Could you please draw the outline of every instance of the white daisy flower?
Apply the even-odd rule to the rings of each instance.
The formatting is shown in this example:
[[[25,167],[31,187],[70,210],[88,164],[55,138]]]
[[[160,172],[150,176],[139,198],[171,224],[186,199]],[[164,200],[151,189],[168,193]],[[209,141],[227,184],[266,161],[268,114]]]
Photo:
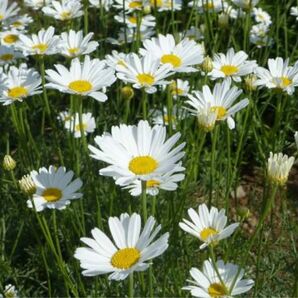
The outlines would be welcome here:
[[[268,158],[267,171],[269,179],[274,183],[279,185],[283,185],[287,183],[289,173],[293,165],[295,160],[294,157],[289,157],[286,155],[281,154],[283,153],[274,154],[270,151],[270,157]]]
[[[208,85],[204,85],[202,91],[193,91],[193,93],[188,95],[189,100],[185,102],[193,107],[192,111],[193,115],[198,115],[202,111],[208,110],[217,114],[217,120],[222,121],[227,120],[228,125],[230,129],[235,129],[235,122],[233,118],[232,118],[234,114],[244,108],[249,104],[249,100],[246,98],[234,105],[233,104],[242,92],[243,91],[234,86],[231,89],[231,80],[225,80],[224,82],[216,84],[212,93]]]
[[[155,86],[169,84],[164,79],[173,74],[171,65],[167,64],[163,65],[150,54],[148,54],[141,58],[133,53],[128,55],[126,61],[126,65],[124,66],[120,64],[116,65],[117,77],[126,83],[132,83],[134,88],[141,89],[139,88],[144,88],[147,93],[153,93],[157,91]]]
[[[119,53],[115,50],[112,50],[112,51],[111,55],[106,55],[105,58],[107,65],[113,68],[115,70],[117,65],[121,65],[125,67],[126,67],[126,63],[127,57],[128,55],[124,53]]]
[[[31,17],[26,14],[25,15],[12,17],[5,21],[5,26],[7,30],[8,29],[14,30],[12,29],[21,30],[25,30],[28,25],[33,22],[33,21],[32,17]]]
[[[125,1],[119,0],[115,0],[113,6],[114,7],[117,9],[123,10],[123,6],[126,13],[130,13],[135,11],[138,10],[142,10],[143,8],[143,1],[141,0],[123,0]]]
[[[0,32],[0,35],[1,45],[9,46],[9,47],[13,46],[17,46],[19,42],[20,31],[19,31],[15,29],[11,29],[13,30],[4,31]]]
[[[15,2],[12,2],[9,6],[8,0],[1,0],[0,5],[0,22],[2,22],[16,15],[20,9],[18,6],[19,5]]]
[[[79,118],[79,114],[77,113],[76,112],[75,116],[68,119],[66,115],[64,115],[64,127],[68,130],[73,133],[75,138],[80,138],[81,136],[81,128],[84,133],[84,135],[94,132],[94,131],[96,127],[95,122],[95,118],[93,117],[91,113],[83,113],[82,116],[82,123],[80,123]]]
[[[168,246],[168,240],[169,234],[165,233],[155,241],[153,241],[156,236],[161,229],[160,225],[154,229],[155,219],[150,215],[141,233],[141,216],[135,213],[130,216],[125,212],[118,217],[110,217],[108,222],[110,231],[114,242],[109,239],[107,235],[97,228],[95,228],[91,231],[93,238],[81,238],[81,241],[85,243],[88,247],[77,248],[74,257],[79,260],[81,267],[85,270],[81,273],[85,276],[95,276],[110,273],[109,280],[122,280],[126,278],[135,271],[143,271],[149,268],[148,261],[159,256],[164,253]]]
[[[29,36],[22,34],[19,37],[20,41],[18,44],[18,48],[22,50],[25,55],[52,55],[57,53],[57,46],[59,42],[59,37],[54,35],[55,33],[55,28],[51,26],[50,27],[45,30],[46,29],[41,29],[37,34],[33,34]]]
[[[236,53],[233,48],[230,48],[225,56],[223,53],[215,54],[213,60],[213,70],[208,74],[213,80],[221,78],[225,78],[229,77],[233,79],[234,81],[239,82],[241,81],[241,77],[252,73],[257,66],[256,61],[247,60],[248,56],[244,51],[240,51]]]
[[[143,42],[143,48],[140,49],[140,54],[144,56],[151,54],[158,59],[160,59],[161,64],[170,64],[175,72],[189,72],[198,71],[193,66],[202,63],[203,59],[203,50],[201,45],[197,44],[194,40],[190,40],[186,38],[176,44],[175,40],[173,35],[169,34],[165,35],[159,34],[157,38],[148,39]]]
[[[268,26],[272,23],[271,18],[271,16],[265,11],[261,8],[258,8],[254,7],[252,13],[257,23],[261,23]]]
[[[270,27],[265,24],[261,23],[252,26],[249,37],[251,43],[256,45],[259,48],[267,46],[271,46],[273,44],[273,40],[269,35],[269,33]]]
[[[5,65],[13,63],[17,60],[15,59],[24,58],[24,56],[19,52],[14,49],[14,47],[9,47],[2,45],[0,47],[0,65]]]
[[[71,182],[74,174],[73,171],[66,171],[65,167],[59,167],[57,170],[54,166],[50,166],[49,169],[41,168],[37,171],[32,171],[30,174],[34,183],[36,186],[36,191],[33,195],[32,200],[28,200],[27,204],[29,208],[35,208],[37,212],[43,211],[45,208],[56,209],[60,210],[65,209],[67,205],[69,205],[71,200],[81,198],[83,193],[76,192],[82,187],[82,182],[80,178],[78,178]]]
[[[37,10],[43,7],[45,6],[43,5],[47,5],[50,4],[52,0],[24,0],[24,4],[28,7],[32,8],[33,10]]]
[[[248,10],[252,9],[254,7],[258,4],[260,0],[232,0],[233,3],[237,6],[243,9]]]
[[[93,146],[89,145],[92,157],[110,164],[111,165],[98,171],[100,175],[109,176],[113,177],[118,185],[126,185],[137,179],[144,181],[148,181],[154,177],[162,175],[173,170],[184,155],[183,149],[186,143],[183,143],[173,149],[180,137],[180,133],[177,133],[166,141],[166,128],[162,126],[156,125],[151,129],[148,122],[141,120],[137,126],[125,125],[113,126],[111,134],[106,133],[101,136],[96,136],[95,141],[99,149]]]
[[[2,76],[4,83],[0,85],[0,101],[4,105],[8,105],[13,103],[17,101],[22,101],[26,98],[33,95],[41,93],[41,79],[39,73],[32,68],[28,69],[26,64],[21,64],[18,68],[14,66],[10,66],[8,73],[3,73]]]
[[[181,172],[185,170],[185,168],[180,166],[182,165],[180,164],[172,170],[162,175],[154,177],[153,179],[146,181],[146,193],[149,195],[154,196],[158,195],[160,189],[163,190],[170,191],[174,191],[176,190],[178,186],[177,182],[179,182],[183,180],[185,176],[184,174],[178,172]],[[123,189],[129,189],[130,194],[133,196],[140,196],[142,192],[142,184],[141,180],[136,180],[127,186],[123,187]]]
[[[255,85],[261,86],[265,86],[270,89],[274,88],[276,89],[280,89],[286,92],[291,96],[294,92],[295,88],[298,84],[298,62],[296,62],[294,66],[289,66],[289,59],[284,60],[280,56],[275,59],[268,59],[268,66],[269,70],[259,66],[256,70],[256,74],[258,78]]]
[[[90,41],[95,33],[88,33],[84,38],[83,35],[83,31],[80,31],[76,32],[73,30],[68,31],[70,32],[65,32],[61,33],[60,40],[59,44],[57,46],[59,53],[60,53],[65,56],[70,57],[75,57],[88,54],[96,50],[98,46],[98,42],[94,41]]]
[[[118,46],[125,45],[125,42],[130,43],[134,42],[136,38],[136,30],[133,28],[126,28],[126,30],[125,32],[123,26],[118,33],[118,37],[117,39],[110,37],[107,38],[106,41],[114,45],[120,45]],[[144,30],[140,31],[140,38],[142,41],[147,39],[151,37],[155,34],[155,32],[154,28],[148,27],[147,26]],[[126,37],[125,39],[125,35],[126,33]]]
[[[98,101],[103,102],[108,99],[106,95],[99,90],[113,84],[116,79],[113,68],[106,67],[106,63],[97,59],[92,59],[88,56],[86,56],[82,64],[78,58],[73,59],[69,70],[64,66],[60,64],[54,65],[57,71],[51,70],[46,70],[46,78],[50,83],[46,84],[46,87],[52,89],[56,89],[63,93],[76,94],[82,96],[88,96],[92,97]]]
[[[298,6],[294,7],[291,7],[290,14],[291,15],[296,17],[296,21],[298,21]]]
[[[113,0],[89,0],[90,5],[99,9],[101,6],[102,5],[105,10],[108,11],[109,11],[112,6],[114,2]]]
[[[182,288],[185,290],[189,290],[193,297],[207,298],[222,297],[231,297],[248,292],[254,285],[254,281],[250,279],[242,279],[244,275],[244,270],[241,268],[239,272],[239,266],[231,263],[225,263],[221,260],[217,261],[216,264],[220,278],[219,277],[213,265],[211,260],[204,260],[202,271],[196,268],[191,268],[190,274],[194,280],[189,280],[187,281],[192,284]]]
[[[176,98],[179,96],[187,96],[189,92],[190,88],[189,83],[188,81],[184,81],[180,79],[177,79],[172,81],[169,86],[170,88],[170,90],[174,98]]]
[[[156,7],[158,11],[159,12],[172,10],[174,11],[178,11],[182,9],[182,1],[180,0],[150,0],[147,2],[149,2],[151,7],[154,8]]]
[[[298,131],[296,131],[294,135],[295,140],[297,149],[298,151]]]
[[[190,7],[191,7],[195,6],[201,14],[207,11],[210,12],[218,13],[222,11],[223,11],[227,4],[221,0],[195,0],[197,1],[192,1],[187,5]]]
[[[209,212],[207,205],[202,203],[198,208],[198,213],[192,208],[188,209],[188,214],[192,221],[192,222],[185,219],[179,223],[180,228],[194,236],[204,242],[200,247],[200,249],[204,249],[204,248],[230,236],[235,230],[239,225],[239,223],[234,223],[226,227],[227,221],[227,217],[225,214],[225,209],[218,210],[218,209],[212,206]]]
[[[209,106],[204,107],[197,110],[197,119],[199,127],[200,127],[206,132],[212,131],[216,123],[217,119],[217,112],[210,109],[210,103]]]
[[[59,1],[53,1],[47,6],[42,8],[43,13],[48,16],[52,17],[58,20],[64,21],[68,21],[75,18],[81,17],[83,14],[83,9],[82,11],[83,6],[79,0],[62,0],[61,2]]]
[[[19,294],[17,289],[13,285],[9,284],[5,286],[3,294],[4,294],[4,298],[19,298]]]
[[[199,41],[204,39],[204,35],[201,29],[202,28],[198,28],[194,26],[191,26],[190,29],[187,30],[185,34],[185,38],[186,37],[191,40]]]
[[[137,21],[137,16],[133,14],[134,15],[129,15],[125,16],[125,20],[123,15],[122,13],[118,15],[117,15],[114,17],[117,22],[121,23],[125,23],[128,28],[132,28],[136,29],[137,27],[138,19]],[[156,21],[155,22],[155,17],[151,15],[144,15],[146,16],[142,16],[140,22],[140,31],[143,31],[147,29],[145,28],[151,27],[155,27]],[[135,34],[135,39],[136,37],[136,32]]]
[[[169,114],[166,106],[164,106],[162,111],[158,110],[151,110],[153,121],[154,124],[163,125],[164,125],[168,126],[171,119],[172,126],[175,130],[178,123],[178,122],[186,117],[186,111],[185,109],[177,108],[177,106],[175,104],[172,108],[172,115]]]

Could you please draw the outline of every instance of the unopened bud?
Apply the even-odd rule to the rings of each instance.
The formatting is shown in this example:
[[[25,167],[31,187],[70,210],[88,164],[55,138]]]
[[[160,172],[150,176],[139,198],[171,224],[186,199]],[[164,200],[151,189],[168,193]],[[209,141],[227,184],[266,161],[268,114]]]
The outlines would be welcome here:
[[[134,92],[133,88],[129,86],[126,86],[121,89],[121,94],[123,98],[123,99],[127,100],[131,100],[134,96]]]
[[[250,91],[254,91],[258,88],[257,87],[255,83],[257,79],[256,75],[255,74],[251,74],[247,76],[244,80],[244,86],[247,91],[252,92]]]
[[[146,15],[151,13],[151,6],[150,5],[145,5],[143,8],[144,15],[145,13]]]
[[[36,186],[32,179],[30,175],[24,175],[21,180],[17,181],[19,182],[20,189],[26,194],[31,196],[32,195],[36,192]]]
[[[5,155],[3,161],[3,168],[7,171],[11,171],[15,169],[16,165],[16,163],[14,159],[9,155]]]
[[[249,216],[250,218],[250,214],[251,214],[249,209],[247,207],[241,206],[242,207],[238,207],[237,210],[237,214],[240,218],[244,220],[248,218]]]
[[[203,70],[205,73],[209,73],[210,72],[213,70],[213,64],[212,59],[208,56],[206,56],[202,64],[201,65],[202,72]]]
[[[223,28],[227,28],[229,24],[229,15],[225,13],[221,13],[220,15],[219,13],[218,19],[218,23],[219,27]]]

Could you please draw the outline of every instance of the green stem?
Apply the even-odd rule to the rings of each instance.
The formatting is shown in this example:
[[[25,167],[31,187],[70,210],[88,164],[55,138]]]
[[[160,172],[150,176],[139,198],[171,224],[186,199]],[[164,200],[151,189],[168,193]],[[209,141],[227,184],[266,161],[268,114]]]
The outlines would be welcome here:
[[[146,181],[142,181],[141,184],[142,182],[142,189],[141,198],[142,202],[143,216],[144,223],[146,223],[147,219],[147,203],[146,186]]]
[[[130,298],[134,297],[134,286],[133,271],[129,276],[129,282],[128,297]]]
[[[146,120],[147,120],[147,94],[144,88],[142,90],[142,105],[143,119]]]

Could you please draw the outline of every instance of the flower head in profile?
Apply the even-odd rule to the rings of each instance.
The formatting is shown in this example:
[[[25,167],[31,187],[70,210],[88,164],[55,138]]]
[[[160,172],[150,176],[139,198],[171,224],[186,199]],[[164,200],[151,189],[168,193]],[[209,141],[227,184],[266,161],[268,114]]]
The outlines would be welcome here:
[[[296,131],[294,135],[295,140],[297,149],[298,151],[298,131]]]
[[[182,6],[182,0],[149,0],[150,5],[154,10],[156,6],[156,8],[159,12],[172,10],[174,11],[181,10]]]
[[[237,6],[245,10],[249,10],[256,6],[259,2],[261,0],[232,0],[233,3]]]
[[[289,173],[293,165],[295,160],[294,157],[289,157],[286,155],[281,154],[283,153],[274,154],[270,151],[270,157],[268,158],[267,171],[269,179],[270,180],[274,183],[278,185],[283,185],[287,183]]]
[[[83,9],[82,11],[83,6],[79,0],[63,0],[61,1],[51,1],[48,6],[43,7],[42,12],[46,15],[55,18],[56,20],[67,21],[68,21],[75,18],[81,17],[83,14]]]
[[[210,113],[215,112],[217,121],[224,121],[226,120],[230,129],[235,129],[235,122],[233,118],[232,118],[235,113],[246,107],[249,103],[248,99],[243,99],[239,102],[235,104],[234,103],[239,96],[243,92],[235,86],[231,88],[231,80],[224,80],[224,82],[216,84],[212,92],[208,86],[204,85],[202,91],[193,91],[193,93],[188,95],[189,100],[185,102],[192,106],[193,109],[190,109],[194,115],[206,114],[210,116]]]
[[[9,2],[11,3],[10,6],[8,0],[1,0],[0,5],[0,23],[16,15],[20,9],[18,6],[19,5],[15,2]]]
[[[292,8],[291,6],[290,15],[291,15],[296,17],[296,21],[298,21],[298,6],[293,6]]]
[[[55,28],[51,26],[50,27],[45,30],[46,29],[41,29],[37,34],[33,34],[29,36],[22,34],[19,37],[20,41],[18,44],[18,48],[23,51],[24,55],[52,55],[57,53],[57,46],[59,42],[59,37],[54,35],[55,33]]]
[[[125,65],[120,64],[116,65],[117,77],[126,83],[132,83],[134,88],[140,89],[144,88],[147,93],[154,93],[158,90],[155,86],[168,84],[168,82],[163,80],[172,74],[172,68],[170,64],[160,65],[159,60],[155,59],[150,53],[141,58],[137,54],[132,53],[127,56]]]
[[[19,298],[19,293],[15,286],[11,284],[9,284],[5,286],[3,294],[4,294],[4,297],[5,298]],[[0,297],[3,297],[1,294],[0,293]]]
[[[141,17],[139,17],[140,19],[138,20],[138,16],[137,14],[127,15],[124,16],[122,12],[114,17],[117,22],[124,24],[129,28],[132,29],[137,29],[138,25],[138,22],[140,22],[140,31],[144,31],[148,28],[153,27],[155,27],[156,21],[154,16],[150,15],[145,15]]]
[[[8,105],[13,103],[17,101],[22,101],[26,98],[33,95],[41,93],[41,79],[39,73],[32,68],[28,69],[27,64],[21,64],[18,68],[14,66],[10,67],[7,73],[3,73],[2,76],[3,83],[0,86],[0,101],[4,105]]]
[[[96,127],[95,122],[95,120],[91,113],[87,113],[82,113],[82,121],[80,124],[80,118],[78,113],[76,113],[74,117],[72,117],[68,120],[64,120],[64,127],[68,130],[73,133],[75,138],[80,138],[81,136],[81,131],[86,135],[89,133],[95,132],[94,131]]]
[[[115,0],[113,6],[114,7],[117,9],[123,10],[124,7],[125,12],[128,13],[135,12],[133,11],[139,10],[139,11],[143,10],[143,1],[141,0],[127,0],[121,1],[123,0]]]
[[[99,171],[101,175],[113,177],[118,185],[127,185],[137,179],[144,181],[148,181],[171,171],[175,168],[184,155],[183,149],[186,143],[183,143],[174,148],[180,137],[180,133],[175,134],[166,141],[166,128],[158,125],[151,127],[147,121],[141,120],[137,126],[127,125],[113,126],[111,134],[106,133],[101,136],[97,136],[95,139],[96,144],[99,148],[89,145],[92,157],[110,164],[108,167],[104,168]]]
[[[228,237],[232,234],[239,225],[239,223],[234,223],[230,225],[226,226],[227,222],[227,217],[224,209],[219,210],[212,206],[209,212],[207,205],[202,203],[198,208],[198,213],[193,208],[188,209],[188,214],[192,221],[193,222],[183,219],[183,222],[180,222],[179,225],[183,230],[201,240],[203,243],[200,247],[201,250],[211,244],[215,244],[219,241]]]
[[[225,1],[219,0],[196,0],[198,1],[193,1],[189,2],[188,6],[192,7],[196,7],[199,13],[206,13],[204,12],[213,13],[218,13],[220,12],[227,6]]]
[[[218,298],[231,297],[248,292],[254,285],[254,281],[250,279],[243,279],[244,274],[244,270],[241,268],[239,272],[239,266],[231,263],[225,263],[221,260],[217,261],[216,264],[217,270],[215,268],[210,258],[209,260],[204,260],[202,271],[196,268],[191,268],[190,274],[193,279],[187,281],[191,284],[182,288],[185,290],[190,290],[192,297],[206,298],[210,297],[211,298],[217,297]],[[219,272],[220,278],[218,275]],[[216,271],[218,270],[218,274]]]
[[[112,6],[114,2],[113,0],[89,0],[90,5],[93,7],[98,8],[98,9],[102,7],[107,11],[109,11]]]
[[[126,278],[134,271],[143,271],[149,268],[148,261],[161,255],[168,248],[168,233],[163,234],[162,236],[155,240],[156,236],[162,227],[159,224],[154,230],[155,220],[151,215],[148,219],[141,233],[141,216],[135,213],[130,216],[125,212],[118,217],[110,217],[108,222],[113,241],[104,233],[100,229],[95,228],[91,231],[93,238],[81,238],[81,241],[85,243],[88,247],[81,247],[77,249],[74,255],[76,259],[80,260],[80,264],[83,270],[82,274],[85,276],[95,276],[105,274],[109,274],[109,280],[122,280]]]
[[[290,95],[294,94],[295,87],[298,86],[298,62],[296,62],[294,66],[289,66],[289,59],[284,60],[280,56],[275,59],[268,59],[268,66],[269,70],[260,66],[256,70],[256,74],[258,78],[256,85],[260,86],[264,86],[270,89],[277,89],[286,92]]]
[[[189,72],[198,71],[192,66],[202,63],[203,59],[203,49],[201,45],[197,43],[193,40],[186,38],[177,43],[176,42],[173,35],[169,34],[165,36],[159,33],[158,38],[154,37],[143,42],[143,48],[140,49],[140,54],[144,56],[151,54],[157,59],[159,59],[161,64],[168,64],[172,66],[174,72]]]
[[[0,65],[6,65],[14,63],[18,58],[22,58],[24,57],[20,52],[16,51],[14,47],[9,47],[2,45],[0,45]]]
[[[43,7],[45,6],[43,5],[48,5],[53,0],[24,0],[24,4],[28,7],[32,8],[34,10],[38,10]]]
[[[228,50],[227,55],[221,53],[214,55],[213,62],[213,69],[208,75],[213,79],[230,78],[237,82],[241,82],[241,77],[252,73],[257,66],[256,62],[254,61],[247,60],[248,56],[244,51],[240,51],[236,53],[233,48]]]
[[[178,164],[174,169],[164,174],[156,176],[149,180],[145,182],[146,184],[146,193],[149,195],[154,196],[158,195],[159,191],[159,190],[174,191],[176,190],[178,186],[177,182],[179,182],[183,180],[185,176],[182,172],[186,169],[180,165],[182,164]],[[124,187],[124,189],[128,189],[131,195],[134,196],[140,196],[142,192],[142,181],[138,179],[134,181],[130,184]]]
[[[83,36],[83,32],[81,31],[75,32],[77,31],[71,30],[69,32],[65,32],[61,33],[60,40],[59,44],[57,46],[59,53],[67,57],[71,57],[71,58],[83,55],[89,54],[97,49],[98,45],[98,42],[94,41],[90,41],[94,34],[95,33],[88,33],[84,38]]]
[[[32,171],[30,174],[33,181],[36,187],[36,191],[33,195],[33,198],[27,201],[28,208],[35,208],[37,212],[43,211],[45,208],[56,209],[60,210],[65,209],[67,205],[69,205],[71,200],[81,198],[83,193],[76,192],[82,187],[82,182],[80,178],[71,181],[74,175],[73,171],[66,171],[65,167],[59,167],[58,169],[53,166],[50,166],[49,169],[41,168],[37,171]]]
[[[97,59],[91,59],[86,55],[82,64],[78,58],[72,59],[69,71],[65,66],[60,64],[54,65],[57,71],[51,70],[46,70],[46,77],[49,83],[45,84],[47,88],[59,90],[61,92],[71,94],[76,94],[82,96],[90,96],[98,101],[103,102],[107,100],[107,96],[102,92],[100,90],[111,85],[115,82],[116,78],[114,74],[114,70],[110,67],[106,67],[106,63]]]
[[[187,96],[189,92],[190,88],[189,83],[188,81],[184,81],[180,79],[176,79],[178,80],[172,80],[169,86],[171,93],[172,94],[174,98],[176,98],[180,96]]]

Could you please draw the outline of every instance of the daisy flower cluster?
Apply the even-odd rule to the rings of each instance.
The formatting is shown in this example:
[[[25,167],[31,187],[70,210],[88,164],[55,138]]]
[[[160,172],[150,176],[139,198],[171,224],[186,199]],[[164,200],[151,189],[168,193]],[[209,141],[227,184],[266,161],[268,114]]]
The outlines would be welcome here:
[[[183,290],[189,290],[193,297],[222,297],[239,295],[248,291],[253,287],[254,281],[250,279],[243,279],[244,274],[244,270],[237,265],[231,263],[227,263],[222,260],[215,260],[214,255],[213,248],[218,245],[220,241],[232,235],[239,225],[239,223],[234,223],[227,226],[227,219],[224,209],[218,210],[217,208],[213,207],[209,210],[205,203],[198,206],[198,212],[191,208],[187,211],[191,221],[185,219],[178,225],[186,232],[199,239],[203,244],[199,247],[204,250],[207,246],[211,247],[211,252],[212,258],[208,259],[203,262],[202,271],[194,267],[190,269],[190,274],[193,279],[187,281],[191,284],[184,287]]]

